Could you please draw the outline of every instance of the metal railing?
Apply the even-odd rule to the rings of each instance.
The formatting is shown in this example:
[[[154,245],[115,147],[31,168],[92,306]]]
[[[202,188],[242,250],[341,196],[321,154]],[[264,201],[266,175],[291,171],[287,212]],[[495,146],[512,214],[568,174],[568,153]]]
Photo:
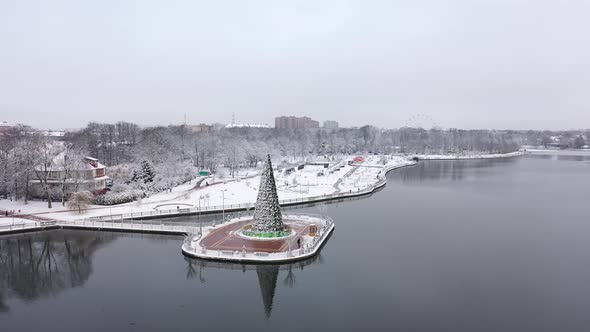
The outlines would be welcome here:
[[[60,222],[59,225],[63,227],[76,228],[76,227],[97,229],[104,230],[120,230],[146,232],[158,232],[178,234],[190,234],[195,233],[198,226],[194,225],[170,224],[163,223],[133,222],[123,222],[88,220],[76,220],[72,221]]]
[[[21,231],[25,230],[42,229],[53,226],[57,226],[57,223],[53,221],[19,221],[10,224],[0,225],[0,234],[7,233],[18,230]]]

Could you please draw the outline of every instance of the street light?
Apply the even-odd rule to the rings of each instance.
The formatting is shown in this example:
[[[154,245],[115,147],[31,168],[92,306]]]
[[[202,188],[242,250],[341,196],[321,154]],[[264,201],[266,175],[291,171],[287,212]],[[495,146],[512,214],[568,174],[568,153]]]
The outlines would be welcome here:
[[[201,200],[204,198],[201,196],[200,195],[198,200],[199,208],[199,212],[198,217],[200,228],[200,233],[202,236],[202,222],[200,221],[201,209]]]
[[[227,192],[227,189],[223,189],[221,190],[222,194],[222,225],[225,221],[225,217],[224,204],[224,194],[226,190]]]

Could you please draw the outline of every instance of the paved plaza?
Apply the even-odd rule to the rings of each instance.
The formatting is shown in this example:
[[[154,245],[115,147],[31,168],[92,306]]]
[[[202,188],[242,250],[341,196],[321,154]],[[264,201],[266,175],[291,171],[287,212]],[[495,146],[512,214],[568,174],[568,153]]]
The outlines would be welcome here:
[[[289,241],[291,241],[291,250],[297,249],[297,239],[302,237],[308,233],[309,225],[301,221],[285,219],[284,223],[297,233],[285,239],[269,240],[253,240],[244,238],[236,234],[236,232],[252,221],[251,219],[229,224],[213,230],[202,239],[201,246],[209,250],[224,250],[254,252],[283,252],[289,250]]]

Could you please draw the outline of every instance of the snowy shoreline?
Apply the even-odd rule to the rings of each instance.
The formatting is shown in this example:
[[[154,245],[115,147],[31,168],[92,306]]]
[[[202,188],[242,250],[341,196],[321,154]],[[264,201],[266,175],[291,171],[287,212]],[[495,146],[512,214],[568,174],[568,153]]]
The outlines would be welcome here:
[[[0,201],[0,210],[22,210],[21,215],[25,214],[50,218],[57,221],[94,220],[150,219],[201,214],[215,214],[223,212],[253,210],[256,191],[254,183],[258,181],[258,175],[242,179],[225,180],[223,184],[195,190],[185,184],[175,188],[172,194],[160,193],[141,201],[108,207],[100,206],[91,206],[83,216],[74,211],[59,208],[50,210],[43,206],[45,202],[32,202],[26,205],[4,200]],[[296,178],[292,175],[280,177],[280,181],[285,182],[298,180],[298,185],[285,185],[280,188],[279,196],[282,207],[317,203],[369,195],[383,188],[386,184],[385,174],[396,169],[415,165],[417,161],[411,159],[416,157],[420,160],[434,161],[439,160],[466,160],[504,158],[520,156],[526,153],[519,151],[505,154],[445,155],[367,156],[366,162],[359,165],[349,165],[343,164],[341,172],[319,177],[315,174],[316,168],[311,167]],[[156,208],[164,203],[171,206],[192,206],[192,208],[161,210]],[[203,196],[207,196],[207,202],[212,204],[204,204]],[[199,209],[197,201],[203,204]],[[292,190],[299,187],[299,192]],[[223,197],[225,204],[221,205]],[[221,190],[227,191],[222,195]],[[10,203],[7,207],[4,203]]]

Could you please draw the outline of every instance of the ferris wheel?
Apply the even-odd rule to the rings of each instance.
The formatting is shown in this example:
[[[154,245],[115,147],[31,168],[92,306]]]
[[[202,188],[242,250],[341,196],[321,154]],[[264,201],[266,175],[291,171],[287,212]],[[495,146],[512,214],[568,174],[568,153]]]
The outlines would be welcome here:
[[[406,127],[413,128],[417,128],[430,129],[439,127],[439,125],[433,118],[426,114],[419,113],[413,115],[407,119],[404,125]]]

